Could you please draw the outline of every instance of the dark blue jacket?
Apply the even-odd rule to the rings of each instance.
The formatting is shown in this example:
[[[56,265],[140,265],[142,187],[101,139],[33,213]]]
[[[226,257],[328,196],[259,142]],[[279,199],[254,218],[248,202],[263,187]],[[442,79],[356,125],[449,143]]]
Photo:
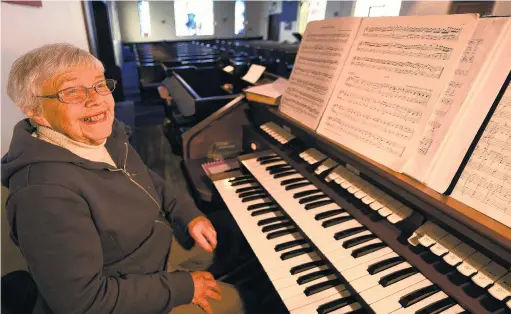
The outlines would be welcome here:
[[[180,225],[185,228],[191,220],[201,214],[187,195],[175,195],[172,187],[154,172],[147,168],[133,148],[129,145],[125,129],[121,123],[114,122],[112,135],[108,138],[105,146],[118,167],[114,168],[108,164],[88,161],[65,149],[32,137],[34,129],[28,120],[23,120],[16,125],[9,151],[2,160],[2,184],[10,189],[7,201],[7,214],[13,241],[19,246],[41,294],[33,313],[70,313],[167,314],[173,307],[191,302],[194,291],[191,274],[183,272],[166,273],[167,259],[173,233],[169,223]]]

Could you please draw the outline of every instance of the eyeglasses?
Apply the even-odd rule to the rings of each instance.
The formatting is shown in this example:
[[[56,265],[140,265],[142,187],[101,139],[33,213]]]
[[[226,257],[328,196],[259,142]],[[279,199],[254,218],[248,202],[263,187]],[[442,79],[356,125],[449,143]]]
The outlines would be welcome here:
[[[59,91],[56,94],[50,95],[35,96],[41,98],[58,99],[60,102],[68,104],[76,104],[80,103],[84,101],[88,98],[90,89],[94,89],[94,91],[100,95],[105,96],[111,94],[114,90],[116,86],[116,80],[110,79],[106,79],[95,83],[92,87],[88,88],[84,86],[77,86],[64,89]]]

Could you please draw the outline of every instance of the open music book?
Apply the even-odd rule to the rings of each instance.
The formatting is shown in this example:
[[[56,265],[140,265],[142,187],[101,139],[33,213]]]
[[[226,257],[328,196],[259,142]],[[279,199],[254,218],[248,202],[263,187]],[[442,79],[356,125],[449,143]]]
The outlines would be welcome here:
[[[396,171],[406,173],[443,194],[448,188],[482,123],[490,109],[511,68],[511,18],[479,18],[473,13],[459,15],[386,17],[376,18],[340,18],[308,23],[290,79],[289,87],[282,97],[280,111],[329,139],[360,153]]]

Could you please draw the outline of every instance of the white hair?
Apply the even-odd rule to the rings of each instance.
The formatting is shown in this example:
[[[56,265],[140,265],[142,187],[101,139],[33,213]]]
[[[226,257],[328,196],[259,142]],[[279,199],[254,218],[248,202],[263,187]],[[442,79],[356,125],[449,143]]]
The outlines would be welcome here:
[[[25,113],[30,111],[36,114],[41,113],[41,99],[35,96],[41,95],[42,86],[44,82],[52,77],[66,72],[77,66],[89,67],[104,72],[104,67],[100,61],[87,51],[66,43],[57,43],[55,44],[49,44],[30,51],[19,58],[12,65],[9,75],[7,86],[7,94],[16,105]]]

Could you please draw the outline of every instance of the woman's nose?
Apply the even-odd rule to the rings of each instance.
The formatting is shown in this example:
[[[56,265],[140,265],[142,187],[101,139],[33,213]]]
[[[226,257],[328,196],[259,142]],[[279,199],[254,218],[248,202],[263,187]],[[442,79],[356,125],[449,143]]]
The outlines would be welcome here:
[[[85,106],[88,107],[99,105],[102,101],[102,96],[98,94],[95,90],[92,89],[88,91],[88,96],[85,102]]]

